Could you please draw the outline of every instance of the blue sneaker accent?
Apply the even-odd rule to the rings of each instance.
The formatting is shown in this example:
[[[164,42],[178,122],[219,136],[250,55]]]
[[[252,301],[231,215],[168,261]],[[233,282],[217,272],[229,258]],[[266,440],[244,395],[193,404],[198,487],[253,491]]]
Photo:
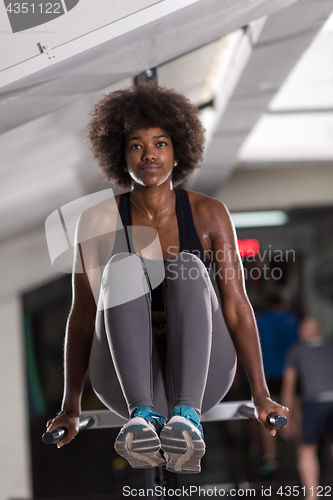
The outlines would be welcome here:
[[[165,417],[150,409],[148,406],[140,405],[132,411],[130,420],[123,426],[115,441],[115,449],[118,454],[127,460],[133,468],[138,468],[155,467],[166,463],[161,448],[161,444],[159,436],[161,429],[166,421]]]
[[[167,470],[172,472],[190,474],[199,473],[201,469],[200,461],[205,452],[205,443],[203,439],[203,432],[199,417],[195,410],[191,407],[184,405],[179,405],[174,410],[174,415],[162,429],[160,436],[162,450],[167,454],[167,462],[166,466]]]
[[[158,434],[159,435],[161,431],[167,420],[165,416],[161,415],[155,411],[150,409],[150,407],[145,405],[139,405],[132,411],[131,415],[131,419],[135,417],[141,417],[152,424]]]
[[[199,430],[202,437],[203,439],[203,428],[201,424],[200,423],[200,419],[196,411],[192,407],[185,405],[179,405],[174,408],[174,412],[173,412],[175,416],[180,416],[184,417],[192,422]]]

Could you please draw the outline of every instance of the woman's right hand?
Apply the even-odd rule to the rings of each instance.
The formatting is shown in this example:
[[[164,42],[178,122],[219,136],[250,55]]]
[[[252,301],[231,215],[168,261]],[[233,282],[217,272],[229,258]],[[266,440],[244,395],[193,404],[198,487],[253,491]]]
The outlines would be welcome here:
[[[55,443],[59,449],[64,445],[70,443],[71,440],[78,434],[79,430],[80,419],[77,415],[73,413],[68,413],[70,414],[65,414],[59,415],[52,419],[48,421],[46,425],[47,431],[51,431],[57,428],[67,428],[67,433],[65,437]]]

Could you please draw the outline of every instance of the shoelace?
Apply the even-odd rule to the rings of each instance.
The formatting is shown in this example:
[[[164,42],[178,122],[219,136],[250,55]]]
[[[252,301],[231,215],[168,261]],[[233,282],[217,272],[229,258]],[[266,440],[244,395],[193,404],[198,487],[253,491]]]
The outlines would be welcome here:
[[[189,406],[182,405],[180,406],[175,407],[174,411],[174,415],[178,415],[183,417],[187,419],[198,428],[202,437],[203,437],[203,428],[201,424],[200,425],[200,420],[197,413],[193,408]]]
[[[133,416],[137,417],[141,417],[155,425],[157,424],[158,426],[163,427],[166,422],[167,418],[162,415],[161,415],[155,411],[149,409],[151,408],[147,407],[142,408],[138,407],[132,412],[131,419]]]

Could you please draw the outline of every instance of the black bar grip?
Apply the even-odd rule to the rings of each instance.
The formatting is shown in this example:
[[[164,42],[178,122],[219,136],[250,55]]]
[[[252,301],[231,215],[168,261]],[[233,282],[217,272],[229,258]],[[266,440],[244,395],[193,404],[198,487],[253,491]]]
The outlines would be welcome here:
[[[67,433],[67,429],[62,427],[54,429],[52,431],[48,431],[46,432],[42,435],[42,439],[45,444],[53,444],[65,437]],[[81,431],[92,426],[95,420],[91,417],[86,417],[80,421],[80,425],[79,430]]]
[[[287,423],[287,419],[285,416],[273,413],[272,413],[267,416],[267,420],[270,424],[280,428],[284,427]],[[256,419],[254,408],[246,405],[241,405],[238,410],[238,413],[248,418]]]
[[[53,430],[45,432],[42,436],[42,439],[45,444],[51,444],[55,443],[62,438],[66,436],[67,432],[67,428],[57,428]]]

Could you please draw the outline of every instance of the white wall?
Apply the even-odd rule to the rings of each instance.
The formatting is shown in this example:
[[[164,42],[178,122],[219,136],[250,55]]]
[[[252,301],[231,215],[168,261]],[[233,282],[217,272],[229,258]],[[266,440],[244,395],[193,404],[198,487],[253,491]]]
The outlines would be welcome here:
[[[1,437],[0,444],[0,500],[10,500],[14,498],[26,499],[31,498],[29,447],[27,413],[27,408],[25,390],[25,373],[22,334],[20,300],[16,295],[0,300],[0,399],[1,403],[0,420]]]
[[[21,293],[30,288],[35,287],[59,275],[53,271],[47,249],[44,229],[23,235],[0,245],[0,399],[1,403],[0,420],[1,437],[0,444],[0,500],[10,500],[14,498],[25,499],[32,499],[31,484],[30,457],[28,427],[28,416],[24,354],[24,340],[23,336],[21,302]]]
[[[326,164],[295,166],[289,167],[285,164],[276,168],[255,168],[240,168],[234,171],[228,180],[216,191],[215,196],[226,204],[230,211],[241,211],[258,210],[278,208],[285,209],[297,207],[333,205],[333,163]]]
[[[9,296],[18,295],[25,291],[43,284],[55,277],[60,275],[53,270],[48,252],[44,227],[42,229],[19,236],[1,244],[0,247],[0,273],[1,277],[0,284],[0,300],[5,299]]]

